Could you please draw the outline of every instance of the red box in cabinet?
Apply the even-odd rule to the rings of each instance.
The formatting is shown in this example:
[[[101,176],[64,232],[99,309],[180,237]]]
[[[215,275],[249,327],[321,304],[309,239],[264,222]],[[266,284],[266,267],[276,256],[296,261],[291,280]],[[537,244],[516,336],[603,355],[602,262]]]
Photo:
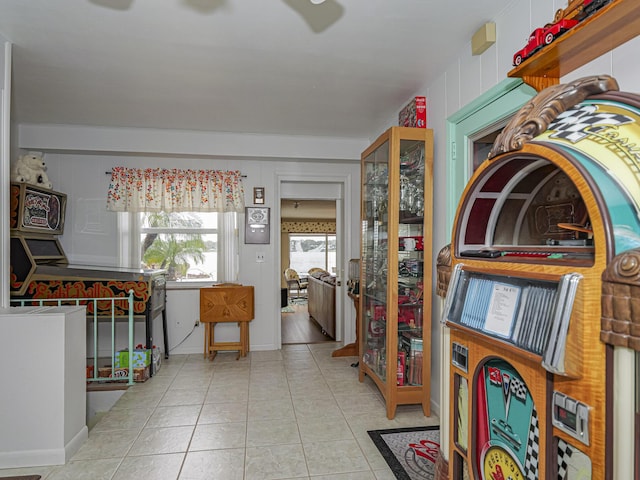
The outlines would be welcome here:
[[[417,236],[413,237],[399,237],[399,246],[400,250],[405,251],[423,251],[424,247],[424,243],[423,236]]]

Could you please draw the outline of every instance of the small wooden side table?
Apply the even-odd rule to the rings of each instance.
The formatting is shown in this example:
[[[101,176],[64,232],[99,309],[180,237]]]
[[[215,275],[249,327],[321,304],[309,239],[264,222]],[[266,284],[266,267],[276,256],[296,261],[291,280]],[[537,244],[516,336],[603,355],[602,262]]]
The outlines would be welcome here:
[[[213,360],[218,351],[238,351],[237,359],[246,355],[250,348],[249,329],[249,323],[254,317],[254,287],[237,284],[223,284],[218,286],[208,287],[200,289],[200,321],[205,323],[204,356]],[[228,323],[237,322],[240,329],[239,342],[215,342],[214,330],[217,323]]]

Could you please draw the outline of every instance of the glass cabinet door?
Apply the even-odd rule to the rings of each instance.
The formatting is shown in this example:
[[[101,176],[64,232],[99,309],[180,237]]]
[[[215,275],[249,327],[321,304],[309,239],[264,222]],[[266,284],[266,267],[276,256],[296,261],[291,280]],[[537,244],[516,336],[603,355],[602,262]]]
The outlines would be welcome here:
[[[425,145],[424,141],[400,140],[400,150],[398,179],[399,185],[399,197],[397,217],[398,221],[397,232],[398,237],[397,248],[397,269],[397,346],[396,384],[399,386],[422,385],[423,347],[423,335],[424,263],[424,209]]]
[[[364,328],[362,334],[364,338],[363,362],[384,381],[386,377],[386,362],[387,346],[386,342],[388,255],[387,248],[388,234],[389,164],[389,141],[385,142],[363,160],[362,249],[361,256],[362,280],[360,286],[363,306],[362,315]]]

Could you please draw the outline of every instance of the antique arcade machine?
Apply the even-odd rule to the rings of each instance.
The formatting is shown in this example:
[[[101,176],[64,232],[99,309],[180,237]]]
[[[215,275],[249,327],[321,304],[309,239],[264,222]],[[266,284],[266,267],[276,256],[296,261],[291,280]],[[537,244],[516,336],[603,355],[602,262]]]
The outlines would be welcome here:
[[[92,298],[126,296],[131,289],[134,295],[134,319],[145,321],[145,343],[151,348],[154,342],[153,331],[153,319],[162,314],[164,349],[165,357],[168,358],[166,311],[166,279],[164,270],[148,270],[114,267],[69,264],[67,258],[57,237],[63,233],[65,220],[66,194],[24,183],[11,183],[10,202],[10,293],[13,300],[40,300],[68,298]],[[97,302],[98,316],[111,316],[111,302]],[[116,316],[126,317],[128,305],[127,300],[114,304]],[[87,313],[93,315],[93,303],[87,303]]]
[[[549,87],[521,109],[497,139],[489,156],[473,175],[464,192],[456,214],[451,247],[452,270],[442,319],[451,330],[449,479],[592,479],[633,478],[639,444],[632,425],[638,413],[634,400],[638,387],[634,347],[640,347],[640,223],[640,96],[619,92],[615,80],[607,76],[584,78],[570,84]],[[628,379],[617,386],[616,377]],[[636,326],[636,338],[628,334]]]

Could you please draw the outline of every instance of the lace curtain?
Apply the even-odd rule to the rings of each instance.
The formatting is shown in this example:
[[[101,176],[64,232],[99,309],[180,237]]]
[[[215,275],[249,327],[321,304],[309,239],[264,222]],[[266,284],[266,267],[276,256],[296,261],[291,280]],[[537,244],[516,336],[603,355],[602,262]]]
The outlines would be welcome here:
[[[229,212],[240,213],[244,211],[244,191],[240,172],[234,171],[164,169],[160,168],[139,169],[120,167],[113,167],[107,200],[107,210],[119,212],[214,212],[224,213]]]

